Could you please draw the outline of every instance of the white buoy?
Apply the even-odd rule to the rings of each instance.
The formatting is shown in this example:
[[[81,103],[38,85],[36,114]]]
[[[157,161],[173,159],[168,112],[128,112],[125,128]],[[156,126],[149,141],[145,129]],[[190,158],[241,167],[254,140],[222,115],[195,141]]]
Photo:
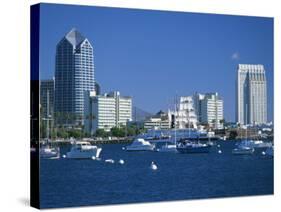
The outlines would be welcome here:
[[[125,150],[125,147],[122,147],[122,150]]]
[[[217,147],[220,148],[220,145],[218,143]]]
[[[92,156],[92,160],[96,160],[96,157],[94,156]]]
[[[223,152],[220,150],[218,150],[218,153],[221,154]]]
[[[123,159],[120,159],[119,162],[119,164],[123,165],[125,163]]]
[[[113,165],[114,161],[113,159],[106,159],[105,162],[108,163],[112,163]]]
[[[262,155],[266,155],[265,151],[262,151]]]
[[[66,155],[62,155],[63,158],[66,158]]]
[[[153,170],[157,170],[158,168],[156,164],[152,161],[151,164],[150,168]]]

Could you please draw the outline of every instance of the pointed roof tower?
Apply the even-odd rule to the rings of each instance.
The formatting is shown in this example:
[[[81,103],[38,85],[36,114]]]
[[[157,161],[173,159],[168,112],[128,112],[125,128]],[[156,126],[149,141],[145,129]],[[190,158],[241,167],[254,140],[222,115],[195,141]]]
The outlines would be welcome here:
[[[81,33],[74,28],[72,28],[70,32],[69,31],[65,37],[72,45],[76,47],[86,39]]]

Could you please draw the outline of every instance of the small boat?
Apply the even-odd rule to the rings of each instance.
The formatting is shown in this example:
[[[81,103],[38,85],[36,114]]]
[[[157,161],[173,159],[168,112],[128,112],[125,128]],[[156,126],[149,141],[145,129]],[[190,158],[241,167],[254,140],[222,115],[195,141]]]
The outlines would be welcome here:
[[[151,142],[146,141],[142,138],[138,138],[134,140],[133,143],[125,148],[128,151],[154,151],[155,147],[155,145],[150,143]]]
[[[246,155],[253,154],[255,150],[254,149],[254,148],[246,146],[241,146],[239,147],[238,147],[232,150],[232,154],[237,155]]]
[[[268,142],[265,142],[261,140],[250,140],[244,139],[246,140],[242,140],[241,142],[235,144],[239,147],[240,145],[240,147],[243,146],[254,148],[267,148],[272,146],[272,143]]]
[[[67,152],[66,157],[66,158],[75,159],[86,159],[99,158],[99,156],[102,150],[102,148],[100,148],[94,145],[91,145],[90,142],[83,141],[79,141],[74,143],[70,151],[71,152]]]
[[[60,156],[60,149],[57,147],[52,147],[48,144],[46,145],[45,145],[41,147],[40,148],[40,157],[46,159],[52,159],[59,158]]]
[[[211,148],[211,145],[207,144],[203,144],[199,142],[194,142],[187,140],[180,140],[177,144],[177,151],[181,153],[209,153]]]

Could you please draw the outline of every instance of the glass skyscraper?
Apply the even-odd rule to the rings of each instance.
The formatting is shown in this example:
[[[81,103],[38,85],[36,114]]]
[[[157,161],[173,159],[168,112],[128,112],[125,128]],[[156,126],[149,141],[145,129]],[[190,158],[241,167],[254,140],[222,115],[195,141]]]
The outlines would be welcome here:
[[[239,64],[238,66],[237,77],[236,96],[237,100],[236,115],[236,121],[241,124],[262,124],[267,122],[267,84],[265,70],[263,65]]]
[[[55,108],[56,124],[75,126],[76,125],[83,124],[84,106],[84,96],[87,91],[93,91],[95,89],[93,48],[89,41],[74,28],[65,35],[57,45],[56,50],[55,79]]]

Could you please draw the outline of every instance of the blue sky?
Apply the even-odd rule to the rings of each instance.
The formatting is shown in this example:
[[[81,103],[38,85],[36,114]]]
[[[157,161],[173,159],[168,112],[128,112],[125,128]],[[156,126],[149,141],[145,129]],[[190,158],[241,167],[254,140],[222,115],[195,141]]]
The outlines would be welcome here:
[[[55,51],[56,45],[64,35],[74,27],[78,29],[92,43],[94,50],[95,77],[103,92],[118,90],[124,95],[131,95],[135,106],[154,113],[161,109],[165,110],[172,105],[175,95],[191,95],[195,92],[218,92],[224,101],[224,114],[227,121],[235,121],[235,85],[236,71],[238,63],[261,64],[265,65],[268,83],[268,97],[269,121],[273,116],[273,19],[261,17],[232,16],[174,12],[96,7],[74,6],[44,4],[41,8],[40,31],[40,67],[41,79],[46,79],[54,76],[55,64]]]

